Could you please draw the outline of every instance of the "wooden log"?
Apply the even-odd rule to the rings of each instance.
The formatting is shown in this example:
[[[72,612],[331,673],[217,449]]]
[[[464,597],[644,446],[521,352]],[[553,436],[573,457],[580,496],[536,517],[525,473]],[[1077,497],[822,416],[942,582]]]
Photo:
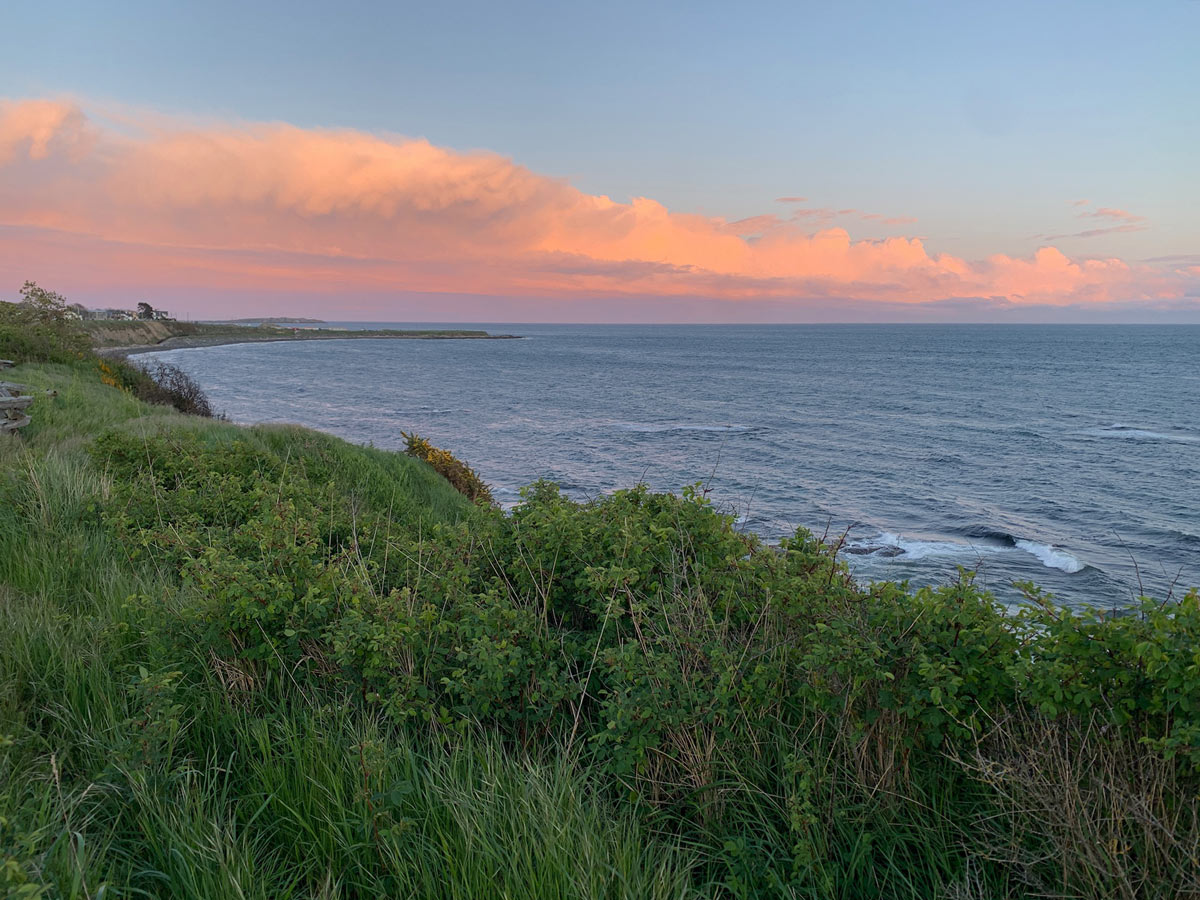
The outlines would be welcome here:
[[[18,419],[6,420],[0,419],[0,432],[6,432],[11,433],[31,423],[31,419],[27,414]]]
[[[15,410],[24,409],[30,405],[33,401],[35,397],[29,396],[6,397],[0,396],[0,410]]]
[[[28,388],[24,384],[0,381],[0,390],[8,391],[12,393],[19,393]]]

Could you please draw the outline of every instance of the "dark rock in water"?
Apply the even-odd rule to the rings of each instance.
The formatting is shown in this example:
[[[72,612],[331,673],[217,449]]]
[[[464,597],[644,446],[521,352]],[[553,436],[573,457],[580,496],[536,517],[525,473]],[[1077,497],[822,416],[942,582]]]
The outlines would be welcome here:
[[[875,555],[884,558],[892,558],[903,554],[904,550],[893,545],[863,545],[861,546],[852,546],[844,547],[842,552],[855,555]]]

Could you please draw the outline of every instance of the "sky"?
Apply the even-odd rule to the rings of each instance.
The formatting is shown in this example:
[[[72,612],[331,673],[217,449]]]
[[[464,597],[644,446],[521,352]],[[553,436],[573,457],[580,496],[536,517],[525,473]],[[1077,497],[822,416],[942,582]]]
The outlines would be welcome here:
[[[941,321],[1200,322],[1200,1],[1129,3],[474,3],[207,3],[56,2],[5,4],[0,16],[0,297],[12,299],[27,278],[93,307],[149,301],[180,316],[309,315],[335,320],[668,322]]]

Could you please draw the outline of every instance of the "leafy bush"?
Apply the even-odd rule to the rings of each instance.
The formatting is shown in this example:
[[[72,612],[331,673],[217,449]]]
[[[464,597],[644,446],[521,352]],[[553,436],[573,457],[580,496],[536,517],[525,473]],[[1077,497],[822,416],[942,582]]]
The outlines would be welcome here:
[[[138,397],[148,402],[169,405],[182,413],[212,418],[214,414],[206,394],[196,381],[179,367],[160,361],[138,366],[149,378],[150,384],[136,392]]]
[[[20,362],[68,362],[84,358],[91,350],[91,340],[71,314],[63,296],[39,287],[36,283],[27,280],[20,291],[21,300],[16,303],[0,302],[0,357]]]
[[[0,358],[10,358],[17,362],[74,362],[91,358],[95,361],[103,383],[120,388],[147,402],[170,406],[183,413],[213,418],[212,408],[203,390],[187,373],[175,366],[159,361],[140,366],[122,360],[100,359],[93,356],[91,339],[81,326],[74,308],[68,306],[63,295],[41,288],[35,282],[26,282],[21,290],[21,301],[17,303],[0,302]]]
[[[103,383],[125,390],[145,402],[170,406],[183,413],[211,418],[214,414],[205,392],[187,373],[175,366],[160,361],[144,365],[136,365],[124,360],[97,359],[96,363]]]
[[[457,490],[473,502],[478,502],[490,505],[494,503],[490,489],[467,464],[458,459],[449,452],[432,446],[429,441],[413,433],[404,432],[407,455],[425,462],[441,475]]]
[[[176,638],[257,673],[253,683],[276,678],[309,690],[350,689],[394,723],[456,741],[481,728],[526,751],[580,757],[620,796],[638,798],[655,823],[711,850],[706,878],[729,896],[802,895],[880,896],[921,868],[938,869],[937,883],[1004,885],[1066,895],[1179,896],[1196,886],[1191,858],[1199,836],[1200,602],[1196,594],[1114,615],[1064,610],[1044,601],[1012,615],[964,574],[954,584],[911,591],[898,584],[857,585],[832,548],[804,530],[774,548],[738,531],[694,489],[676,497],[637,487],[586,503],[573,502],[548,483],[535,484],[510,516],[485,505],[463,523],[411,527],[388,510],[336,490],[323,467],[275,456],[245,442],[211,442],[195,434],[134,435],[113,431],[94,442],[92,455],[114,478],[99,515],[132,558],[167,568],[201,604]],[[1132,761],[1153,780],[1153,796],[1141,799]]]

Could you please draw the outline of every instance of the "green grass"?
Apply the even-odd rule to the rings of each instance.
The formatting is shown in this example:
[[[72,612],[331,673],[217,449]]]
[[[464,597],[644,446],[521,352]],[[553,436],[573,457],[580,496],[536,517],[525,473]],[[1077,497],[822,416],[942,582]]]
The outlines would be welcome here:
[[[683,897],[689,890],[691,858],[647,833],[632,810],[616,810],[600,799],[584,773],[565,759],[551,764],[516,759],[485,737],[469,738],[448,749],[429,739],[406,737],[341,703],[278,692],[245,709],[204,670],[204,658],[154,658],[143,640],[129,638],[132,622],[118,604],[66,609],[5,591],[0,597],[0,714],[6,746],[0,752],[0,806],[7,846],[0,847],[30,881],[64,897],[143,895],[179,897]],[[154,672],[181,671],[165,693],[140,691],[135,659],[155,666]]]
[[[451,746],[433,736],[391,728],[348,696],[300,690],[283,678],[254,688],[253,697],[220,678],[206,649],[172,640],[199,602],[171,574],[148,561],[134,562],[110,531],[99,527],[95,509],[112,491],[111,477],[93,464],[83,449],[96,432],[111,427],[139,435],[186,428],[217,447],[238,438],[331,482],[357,503],[384,508],[414,526],[469,517],[472,507],[424,464],[294,427],[240,428],[151,407],[101,383],[82,365],[19,366],[11,378],[58,395],[40,398],[24,439],[0,446],[0,895],[70,897],[683,897],[690,891],[693,857],[647,831],[634,808],[613,806],[575,759],[516,756],[485,734],[462,736]]]

